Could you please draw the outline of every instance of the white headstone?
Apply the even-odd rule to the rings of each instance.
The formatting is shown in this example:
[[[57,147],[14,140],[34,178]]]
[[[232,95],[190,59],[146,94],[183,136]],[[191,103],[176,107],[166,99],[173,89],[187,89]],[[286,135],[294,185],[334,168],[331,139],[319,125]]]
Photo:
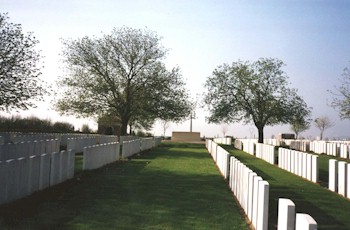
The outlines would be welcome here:
[[[330,159],[329,162],[329,186],[328,186],[331,191],[336,192],[337,192],[337,164],[337,160],[333,159]]]
[[[266,181],[259,181],[259,187],[258,210],[258,214],[257,221],[256,230],[268,230],[268,226],[269,198],[269,183]]]
[[[39,185],[39,190],[42,190],[50,186],[50,166],[51,154],[42,154],[40,157],[40,168]]]
[[[278,208],[278,225],[277,230],[294,230],[295,228],[295,204],[289,199],[281,198],[279,199]]]
[[[343,196],[346,196],[346,191],[347,173],[347,166],[346,168],[347,162],[341,161],[339,161],[338,164],[338,193]]]
[[[262,181],[262,178],[259,176],[255,177],[254,178],[254,182],[253,189],[254,187],[253,194],[253,199],[252,216],[252,223],[255,228],[256,228],[257,224],[258,214],[258,207],[259,189],[259,181]]]
[[[296,216],[296,222],[295,229],[300,230],[317,230],[317,224],[316,222],[310,215],[301,213],[297,213]]]
[[[318,181],[318,170],[319,172],[318,168],[319,170],[318,160],[318,156],[316,155],[312,155],[312,182],[317,183]]]

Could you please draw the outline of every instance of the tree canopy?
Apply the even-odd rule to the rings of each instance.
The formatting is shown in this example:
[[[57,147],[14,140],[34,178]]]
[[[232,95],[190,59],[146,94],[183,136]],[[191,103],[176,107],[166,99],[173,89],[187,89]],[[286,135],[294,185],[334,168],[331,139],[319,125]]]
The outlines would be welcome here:
[[[242,121],[246,123],[253,122],[258,129],[259,137],[259,143],[263,142],[263,128],[268,125],[285,124],[291,122],[294,118],[303,115],[307,115],[312,111],[307,106],[303,99],[297,94],[297,90],[288,87],[288,78],[282,69],[284,63],[278,59],[262,58],[254,62],[247,62],[240,61],[232,63],[232,65],[224,64],[215,69],[212,74],[207,80],[205,85],[207,90],[204,101],[208,107],[210,114],[207,121],[214,123],[225,123]]]
[[[62,55],[68,73],[58,83],[63,90],[62,97],[57,100],[56,107],[63,113],[73,114],[86,117],[97,116],[116,116],[120,119],[122,135],[126,134],[128,125],[147,127],[157,119],[180,121],[189,114],[190,108],[186,88],[178,67],[168,70],[162,61],[168,52],[160,43],[160,39],[154,32],[147,30],[140,30],[124,27],[120,29],[113,29],[112,34],[105,34],[101,38],[93,37],[86,37],[75,40],[63,40],[64,49]]]
[[[303,117],[294,119],[290,122],[290,126],[291,130],[295,133],[296,137],[297,140],[299,138],[300,133],[309,129],[311,125],[311,119],[309,118],[308,118]]]
[[[9,22],[9,17],[5,14],[0,14],[0,111],[7,111],[13,109],[27,109],[32,106],[34,106],[33,99],[41,99],[43,95],[48,92],[39,78],[41,74],[39,65],[40,54],[35,48],[38,42],[32,33],[23,34],[21,25]]]
[[[345,68],[343,72],[342,77],[340,80],[340,86],[335,88],[335,91],[331,91],[331,92],[334,96],[331,106],[336,109],[338,109],[339,115],[341,119],[350,119],[350,70],[347,66],[347,68]]]

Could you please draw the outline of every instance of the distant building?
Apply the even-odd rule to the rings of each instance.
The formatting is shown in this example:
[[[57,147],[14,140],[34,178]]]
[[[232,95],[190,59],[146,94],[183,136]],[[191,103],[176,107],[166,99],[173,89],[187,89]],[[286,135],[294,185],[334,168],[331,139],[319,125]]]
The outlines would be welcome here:
[[[200,132],[172,132],[172,136],[171,140],[175,141],[184,142],[197,142],[201,141],[200,136]]]
[[[120,118],[109,116],[99,117],[97,124],[98,122],[98,129],[97,133],[99,134],[108,135],[115,135],[119,136],[120,134],[120,129],[121,125],[119,119]]]
[[[295,134],[291,133],[279,133],[278,136],[278,140],[287,139],[295,139]]]

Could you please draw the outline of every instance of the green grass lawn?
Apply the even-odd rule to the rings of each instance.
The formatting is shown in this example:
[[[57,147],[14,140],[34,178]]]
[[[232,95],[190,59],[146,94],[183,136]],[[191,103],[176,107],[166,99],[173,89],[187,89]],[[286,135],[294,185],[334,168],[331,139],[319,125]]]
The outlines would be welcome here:
[[[275,229],[277,224],[278,200],[280,198],[289,198],[296,204],[296,212],[309,214],[315,219],[318,224],[318,229],[327,229],[332,230],[337,229],[350,229],[350,220],[349,216],[350,212],[350,200],[344,198],[337,194],[330,191],[326,188],[303,179],[295,175],[270,164],[249,154],[239,150],[234,149],[230,146],[224,146],[229,152],[254,171],[265,180],[269,181],[270,187],[269,220],[269,229]],[[328,166],[326,163],[329,157],[325,156],[320,156],[320,169],[324,171],[327,167],[326,175],[328,176]],[[321,177],[325,177],[325,172],[323,172]]]
[[[74,179],[33,195],[12,204],[0,206],[0,229],[249,229],[241,214],[227,185],[215,166],[213,161],[203,145],[195,144],[185,144],[163,143],[160,147],[138,155],[130,160],[114,163],[97,170],[81,172],[77,174]]]

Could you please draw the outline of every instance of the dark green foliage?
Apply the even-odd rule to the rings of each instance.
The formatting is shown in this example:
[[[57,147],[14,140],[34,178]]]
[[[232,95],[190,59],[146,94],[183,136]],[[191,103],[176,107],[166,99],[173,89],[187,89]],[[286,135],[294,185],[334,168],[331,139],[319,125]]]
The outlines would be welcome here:
[[[207,79],[206,84],[207,90],[204,101],[210,110],[209,122],[218,123],[227,123],[241,121],[248,123],[252,122],[257,127],[259,135],[259,142],[262,143],[263,139],[263,130],[265,126],[289,123],[295,119],[309,114],[310,110],[302,98],[297,94],[297,90],[288,87],[288,78],[282,69],[284,63],[277,59],[266,59],[262,58],[254,62],[244,62],[240,61],[232,63],[232,65],[225,64],[214,70],[212,76]]]
[[[40,55],[36,48],[38,42],[32,33],[23,34],[21,25],[9,22],[7,14],[0,14],[0,111],[6,111],[19,108],[22,109],[27,109],[32,106],[34,106],[32,99],[41,99],[44,94],[48,92],[39,76],[41,75],[39,64]]]
[[[45,119],[40,119],[34,116],[26,118],[23,118],[19,116],[6,117],[0,116],[0,131],[11,132],[41,132],[45,133],[49,132],[56,133],[67,133],[74,132],[74,127],[72,124],[65,122],[54,122],[54,124],[51,120]]]
[[[179,67],[168,70],[162,60],[166,57],[167,50],[160,44],[160,39],[154,32],[147,30],[140,30],[124,27],[120,29],[114,29],[110,35],[104,35],[100,38],[94,37],[85,37],[81,39],[63,41],[64,49],[62,55],[68,74],[61,79],[58,83],[63,92],[62,97],[57,100],[56,105],[59,112],[88,117],[117,117],[120,122],[120,135],[127,135],[127,126],[150,128],[156,119],[164,119],[174,121],[179,121],[185,118],[189,113],[188,94],[184,88],[185,84],[181,76]]]

